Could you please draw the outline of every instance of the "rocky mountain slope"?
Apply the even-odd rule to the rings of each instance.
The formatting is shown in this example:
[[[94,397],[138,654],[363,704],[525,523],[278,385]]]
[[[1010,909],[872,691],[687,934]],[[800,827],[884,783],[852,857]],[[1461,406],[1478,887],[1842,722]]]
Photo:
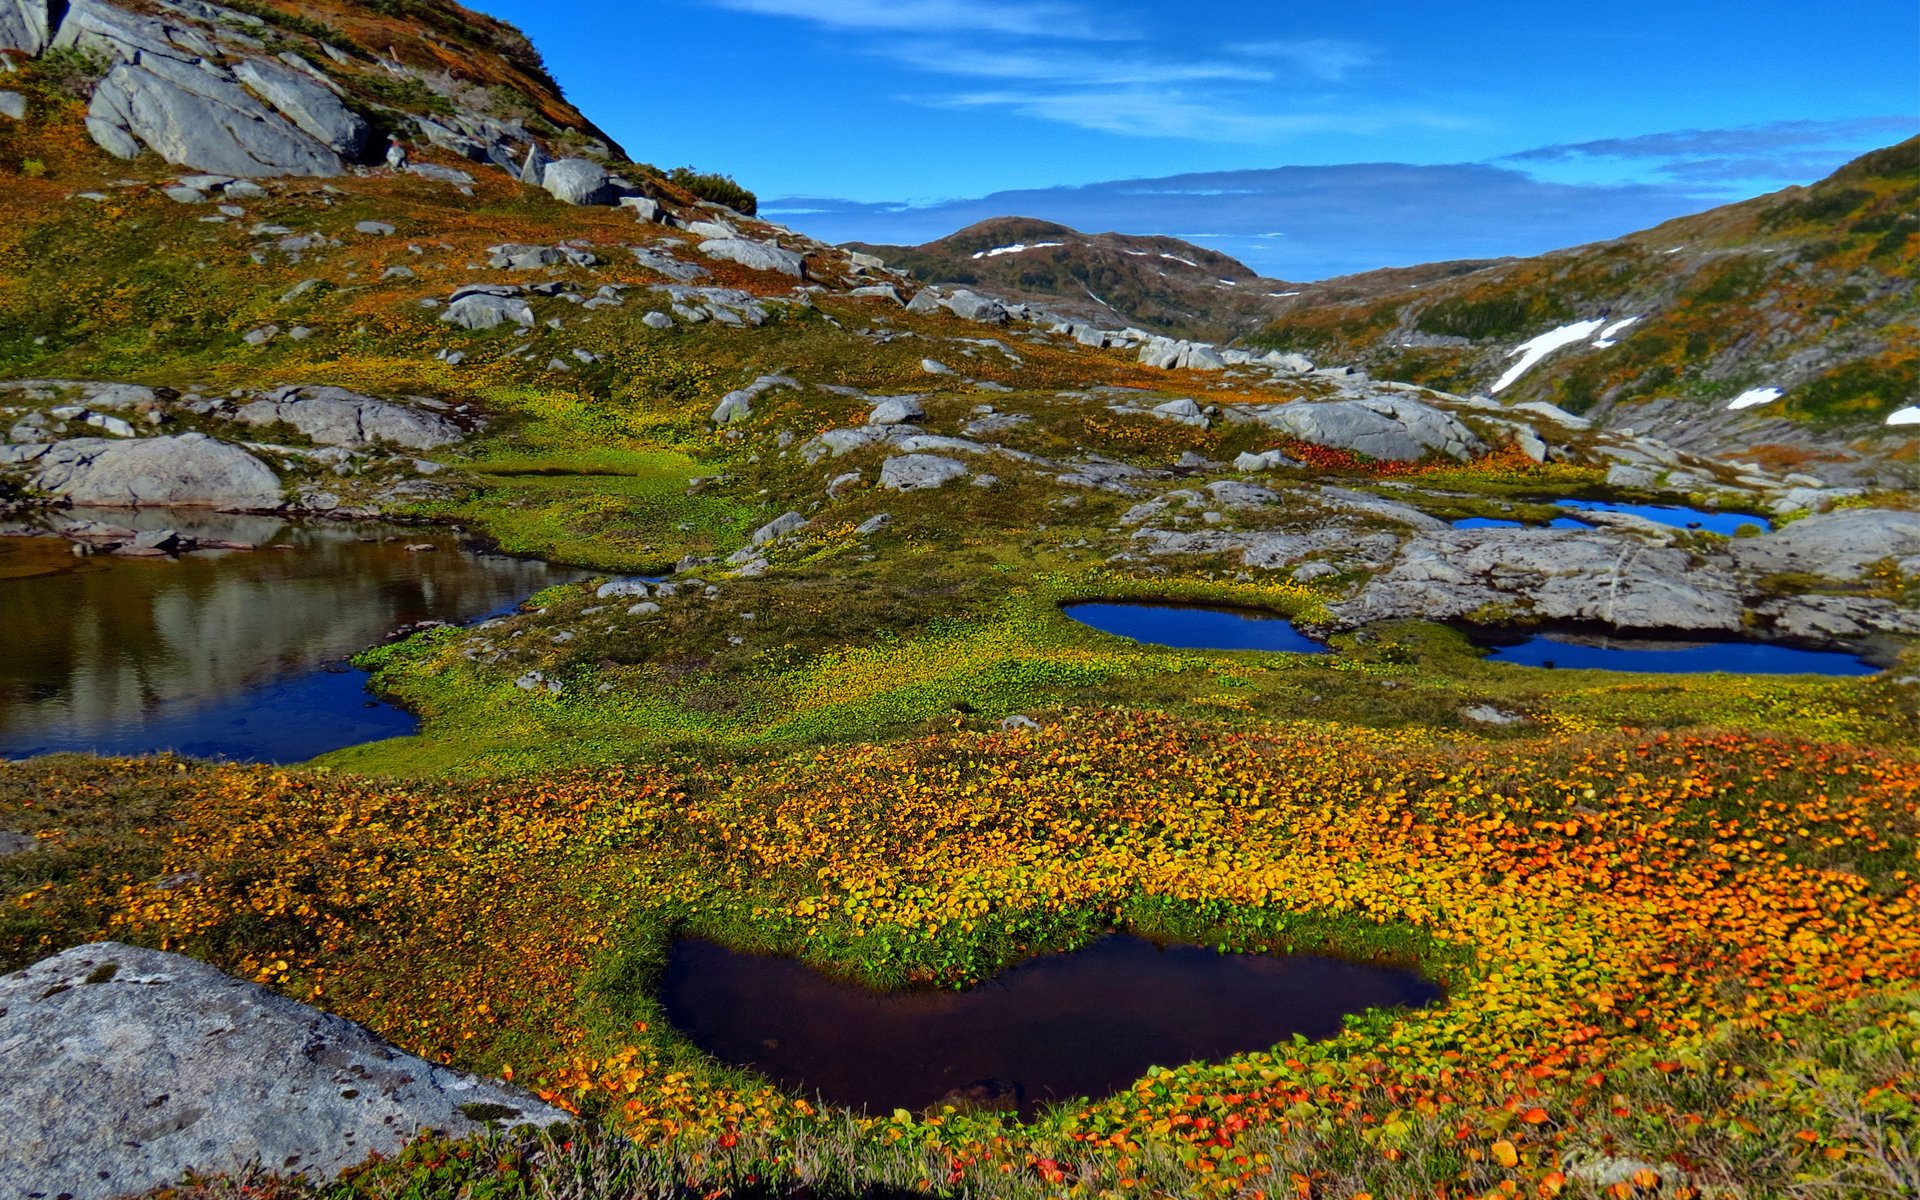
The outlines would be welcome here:
[[[912,247],[851,243],[849,249],[877,256],[922,282],[970,287],[1013,301],[1040,305],[1075,320],[1105,326],[1118,322],[1162,334],[1223,342],[1258,329],[1272,316],[1272,294],[1290,292],[1295,285],[1264,278],[1234,258],[1175,238],[1083,233],[1059,224],[1009,216],[981,222],[935,242]]]
[[[1619,239],[1529,259],[1329,281],[1303,288],[1250,343],[1354,362],[1376,372],[1453,391],[1548,402],[1606,424],[1651,430],[1679,444],[1788,464],[1840,453],[1913,462],[1912,426],[1920,426],[1920,145],[1917,139],[1867,155],[1820,182],[1679,220]]]

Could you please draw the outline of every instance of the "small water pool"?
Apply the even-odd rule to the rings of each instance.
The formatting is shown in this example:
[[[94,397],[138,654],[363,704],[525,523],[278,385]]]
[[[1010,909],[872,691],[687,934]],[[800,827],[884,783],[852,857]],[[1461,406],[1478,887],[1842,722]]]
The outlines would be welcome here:
[[[1490,649],[1488,660],[1524,666],[1561,669],[1591,669],[1670,674],[1722,672],[1728,674],[1862,676],[1878,673],[1880,668],[1860,657],[1844,652],[1808,650],[1782,644],[1756,641],[1716,641],[1694,642],[1660,639],[1595,636],[1568,633],[1506,634],[1481,631],[1471,634],[1475,643]]]
[[[1559,499],[1551,502],[1558,508],[1576,512],[1600,512],[1625,514],[1674,528],[1701,530],[1733,537],[1743,526],[1753,526],[1768,532],[1774,527],[1768,518],[1756,514],[1692,508],[1674,505],[1651,505],[1575,499]],[[1509,519],[1475,517],[1459,519],[1450,523],[1454,529],[1517,529],[1522,528],[1585,529],[1594,527],[1591,522],[1570,516],[1554,518],[1542,525]]]
[[[252,552],[200,552],[173,559],[75,558],[65,540],[54,536],[0,536],[0,625],[7,649],[0,657],[0,759],[63,751],[132,756],[165,751],[236,761],[286,763],[416,731],[416,717],[369,694],[366,675],[345,660],[395,630],[422,621],[464,622],[511,607],[541,588],[576,576],[545,564],[478,553],[443,531],[375,524],[304,523],[277,518],[149,509],[86,514],[100,522],[133,530],[174,529],[202,540],[256,545]]]
[[[1315,957],[1220,953],[1199,946],[1162,946],[1138,937],[1115,934],[1079,951],[1029,960],[965,992],[876,993],[819,973],[796,960],[742,954],[703,940],[680,940],[672,949],[660,996],[671,1025],[713,1057],[757,1071],[790,1088],[874,1114],[960,1102],[1032,1113],[1051,1101],[1114,1093],[1157,1065],[1170,1067],[1268,1049],[1299,1034],[1322,1039],[1340,1031],[1344,1016],[1373,1008],[1423,1006],[1441,999],[1441,989],[1413,971]]]
[[[1556,502],[1557,507],[1577,511],[1619,513],[1638,517],[1656,523],[1684,529],[1699,530],[1732,536],[1743,526],[1754,526],[1763,531],[1771,531],[1772,523],[1768,518],[1754,514],[1668,505],[1647,505],[1588,500],[1563,499]]]
[[[1326,653],[1330,648],[1298,632],[1289,620],[1273,615],[1246,610],[1163,603],[1087,602],[1065,606],[1063,610],[1069,618],[1099,630],[1146,644],[1186,649],[1276,651],[1298,653]]]

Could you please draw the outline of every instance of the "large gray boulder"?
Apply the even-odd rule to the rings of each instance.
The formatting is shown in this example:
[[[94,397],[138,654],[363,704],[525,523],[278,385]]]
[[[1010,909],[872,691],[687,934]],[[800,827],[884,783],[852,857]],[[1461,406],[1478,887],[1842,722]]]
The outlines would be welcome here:
[[[393,1157],[422,1130],[469,1137],[490,1127],[564,1124],[571,1117],[512,1087],[411,1057],[363,1028],[181,956],[111,943],[71,949],[0,980],[0,1052],[7,1083],[0,1091],[0,1195],[105,1200],[176,1185],[186,1173],[237,1173],[255,1165],[324,1183],[375,1155]]]
[[[1251,410],[1250,415],[1261,423],[1312,444],[1355,452],[1376,460],[1417,461],[1435,453],[1462,460],[1488,448],[1472,430],[1448,414],[1419,402],[1402,398],[1368,397],[1341,401],[1302,401]]]
[[[1699,563],[1682,549],[1607,530],[1533,529],[1453,530],[1425,533],[1411,540],[1391,568],[1370,581],[1358,597],[1333,609],[1338,623],[1351,626],[1392,619],[1469,620],[1496,622],[1567,622],[1609,626],[1620,630],[1734,632],[1742,629],[1742,600],[1735,577],[1717,565]]]
[[[542,186],[558,200],[576,206],[615,204],[623,193],[603,167],[588,159],[570,158],[548,164],[542,176]]]
[[[464,434],[459,425],[445,416],[401,404],[380,400],[336,387],[286,387],[236,409],[234,419],[256,428],[281,423],[291,426],[316,444],[359,450],[382,444],[420,451],[431,450],[458,442]]]
[[[936,489],[968,475],[968,469],[962,462],[948,457],[926,454],[910,454],[887,459],[883,464],[880,479],[881,486],[889,490],[908,491]]]
[[[180,506],[249,511],[279,508],[283,502],[280,480],[266,464],[245,449],[196,433],[131,441],[108,439],[74,439],[49,445],[31,460],[35,473],[33,484],[39,491],[75,504],[114,507]]]
[[[108,153],[131,158],[128,149],[143,145],[168,161],[206,172],[243,177],[278,176],[331,176],[345,173],[340,155],[255,99],[230,79],[176,60],[142,53],[138,63],[117,65],[96,89],[88,112],[88,129]]]
[[[484,331],[494,329],[510,321],[524,328],[531,328],[535,323],[535,315],[529,303],[518,296],[496,294],[489,292],[469,292],[457,295],[439,315],[440,321],[473,331]]]
[[[53,26],[49,18],[49,0],[0,0],[0,50],[16,50],[32,56],[38,56],[47,48],[52,36]]]
[[[801,254],[772,245],[740,238],[705,240],[697,246],[701,253],[712,259],[734,263],[755,270],[776,272],[804,279],[806,275],[805,257]]]
[[[233,67],[235,78],[264,98],[296,126],[340,155],[354,160],[364,153],[370,129],[365,119],[345,106],[335,94],[313,77],[276,63],[247,59]]]
[[[1868,565],[1889,558],[1897,560],[1920,554],[1920,512],[1876,509],[1842,509],[1801,519],[1762,537],[1737,539],[1728,544],[1728,552],[1742,569],[1758,574],[1804,573],[1841,581],[1858,580]]]

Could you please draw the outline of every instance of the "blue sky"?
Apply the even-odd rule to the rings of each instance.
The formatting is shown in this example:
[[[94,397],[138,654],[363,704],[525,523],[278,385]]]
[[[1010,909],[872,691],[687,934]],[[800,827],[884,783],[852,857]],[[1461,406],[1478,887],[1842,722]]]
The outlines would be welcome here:
[[[1467,254],[1526,253],[1616,234],[1698,208],[1817,178],[1858,152],[1920,132],[1920,6],[1913,1],[1619,0],[1583,4],[1350,0],[1342,4],[1236,0],[485,0],[479,6],[529,31],[574,100],[638,158],[666,166],[687,163],[734,174],[794,226],[835,239],[918,240],[951,231],[982,196],[1029,204],[1024,214],[1134,232],[1194,236],[1283,278]],[[1353,238],[1386,198],[1380,221],[1406,215],[1405,199],[1379,196],[1380,186],[1420,186],[1455,252],[1428,251],[1429,230]],[[1408,164],[1426,172],[1280,172],[1349,164]],[[1203,175],[1161,188],[1083,186]],[[1279,183],[1268,219],[1259,199]]]

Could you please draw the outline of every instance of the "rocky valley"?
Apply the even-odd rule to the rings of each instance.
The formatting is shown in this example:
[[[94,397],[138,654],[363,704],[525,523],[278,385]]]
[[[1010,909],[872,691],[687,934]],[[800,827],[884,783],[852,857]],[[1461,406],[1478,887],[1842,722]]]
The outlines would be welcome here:
[[[137,577],[357,540],[391,572],[330,593],[268,569],[206,577],[98,618],[49,586],[1,636],[21,663],[41,640],[139,651],[83,686],[0,673],[0,717],[84,692],[117,712],[160,706],[181,653],[237,694],[311,653],[239,645],[268,608],[308,647],[329,604],[411,619],[353,662],[418,728],[303,762],[59,754],[0,764],[0,1187],[28,1196],[1578,1195],[1895,1194],[1914,1182],[1919,926],[1911,876],[1920,801],[1920,516],[1914,474],[1914,141],[1868,156],[1824,183],[1565,254],[1285,286],[1183,243],[995,221],[927,247],[832,246],[763,219],[729,177],[638,162],[570,105],[518,31],[443,0],[0,0],[0,588]],[[676,1029],[660,996],[687,942],[799,959],[837,982],[939,995],[1119,935],[1254,957],[1406,970],[1433,1000],[1355,1008],[1310,1037],[1135,1064],[1110,1096],[967,1076],[923,1109],[832,1104]],[[470,576],[394,564],[480,552],[559,565],[488,576],[539,590],[477,618],[445,597]],[[1179,638],[1196,613],[1285,630],[1287,650]],[[1074,616],[1088,603],[1149,612],[1153,636],[1116,636]],[[1519,641],[1544,643],[1544,665],[1502,659]]]

